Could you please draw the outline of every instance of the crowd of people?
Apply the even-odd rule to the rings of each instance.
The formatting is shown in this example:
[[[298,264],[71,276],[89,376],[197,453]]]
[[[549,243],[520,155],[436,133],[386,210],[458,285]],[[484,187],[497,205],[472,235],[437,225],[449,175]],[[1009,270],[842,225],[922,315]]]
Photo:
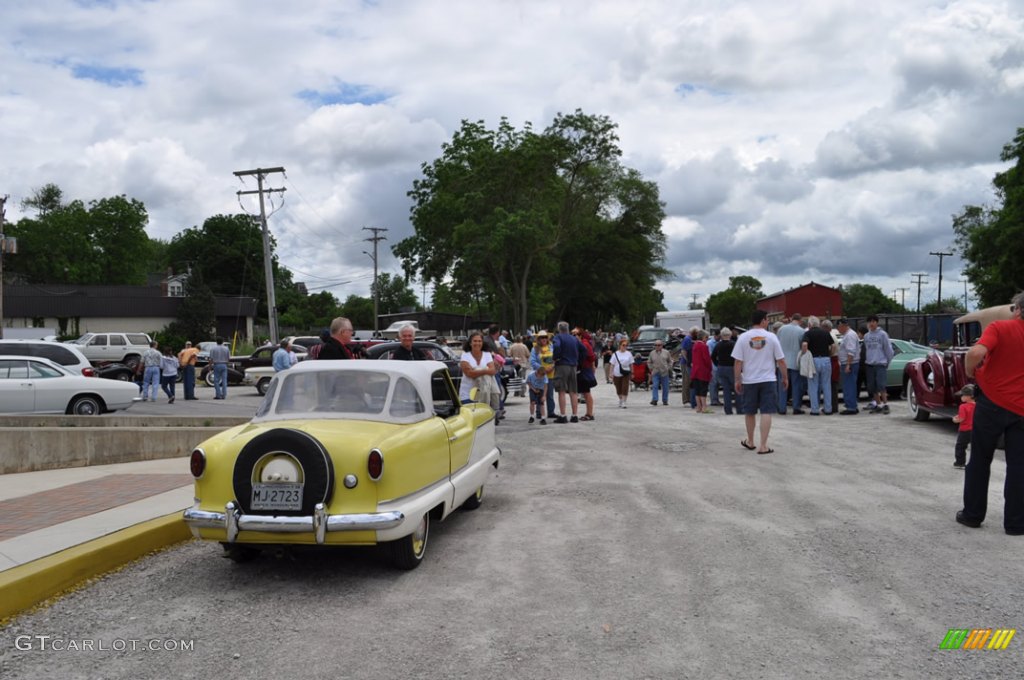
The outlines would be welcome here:
[[[797,314],[770,324],[766,312],[755,310],[749,327],[737,336],[728,326],[711,332],[697,327],[682,333],[678,354],[670,353],[661,339],[645,357],[634,356],[626,333],[591,332],[561,320],[553,333],[542,330],[513,337],[496,325],[468,334],[459,361],[462,373],[459,399],[487,403],[496,411],[498,423],[505,416],[498,375],[508,362],[515,366],[529,394],[528,423],[575,423],[595,420],[593,390],[597,385],[598,366],[602,366],[605,383],[614,384],[619,408],[626,409],[631,390],[650,388],[650,406],[668,406],[671,384],[681,385],[684,405],[703,415],[720,406],[726,415],[744,414],[745,435],[739,445],[758,454],[774,453],[768,442],[774,415],[858,415],[858,376],[863,367],[870,399],[867,412],[889,415],[886,373],[893,356],[892,342],[873,315],[857,330],[845,319],[831,320]],[[1020,316],[1024,294],[1017,295],[1011,307],[1012,320],[992,322],[966,356],[966,374],[978,381],[957,393],[962,403],[955,421],[959,427],[953,466],[965,470],[964,509],[956,513],[956,522],[978,528],[985,518],[991,462],[1000,437],[1005,442],[1006,462],[1004,529],[1010,535],[1024,535],[1024,361],[1024,325]],[[196,351],[189,342],[176,356],[153,342],[142,358],[139,381],[144,400],[156,400],[159,386],[173,403],[178,369],[184,369],[185,399],[194,399]],[[353,326],[347,318],[337,317],[308,356],[314,360],[364,359],[363,345],[353,342]],[[209,354],[215,375],[215,399],[225,399],[228,350],[220,338]],[[429,358],[414,347],[416,329],[410,324],[399,330],[399,346],[392,358],[412,360]],[[272,357],[275,370],[287,370],[297,361],[284,341]],[[579,415],[581,396],[585,413]],[[642,364],[644,378],[636,376]]]

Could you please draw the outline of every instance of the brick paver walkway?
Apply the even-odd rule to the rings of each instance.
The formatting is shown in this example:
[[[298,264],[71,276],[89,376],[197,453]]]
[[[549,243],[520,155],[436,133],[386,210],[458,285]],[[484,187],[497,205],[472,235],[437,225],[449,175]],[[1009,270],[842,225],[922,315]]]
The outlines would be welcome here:
[[[106,476],[93,480],[72,484],[26,496],[0,501],[0,541],[143,499],[190,484],[194,480],[190,474],[122,474]]]

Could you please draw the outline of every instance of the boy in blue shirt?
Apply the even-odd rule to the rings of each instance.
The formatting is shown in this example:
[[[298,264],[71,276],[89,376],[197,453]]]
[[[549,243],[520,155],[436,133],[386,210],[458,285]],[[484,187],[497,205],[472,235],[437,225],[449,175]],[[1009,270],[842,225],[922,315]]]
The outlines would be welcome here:
[[[535,423],[534,413],[540,420],[540,424],[547,424],[544,415],[544,405],[549,381],[545,367],[542,367],[530,372],[527,377],[527,381],[530,393],[530,413],[529,424]]]

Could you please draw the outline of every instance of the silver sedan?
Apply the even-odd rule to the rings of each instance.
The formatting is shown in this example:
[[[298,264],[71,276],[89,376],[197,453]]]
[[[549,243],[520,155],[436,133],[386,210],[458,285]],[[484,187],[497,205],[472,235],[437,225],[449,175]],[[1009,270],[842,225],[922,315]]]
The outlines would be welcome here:
[[[35,357],[0,355],[0,413],[95,415],[127,408],[140,397],[138,386],[133,383],[84,376],[70,372],[63,367],[47,359]]]

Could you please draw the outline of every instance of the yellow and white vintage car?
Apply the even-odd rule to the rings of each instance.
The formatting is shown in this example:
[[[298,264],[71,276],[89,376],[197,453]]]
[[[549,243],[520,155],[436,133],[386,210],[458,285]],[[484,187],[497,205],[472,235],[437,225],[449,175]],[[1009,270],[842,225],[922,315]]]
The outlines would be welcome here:
[[[437,361],[306,361],[275,375],[254,418],[249,423],[231,428],[203,442],[191,454],[190,465],[195,481],[195,504],[183,514],[196,537],[221,542],[230,558],[240,561],[256,556],[262,548],[301,544],[338,545],[386,545],[394,565],[405,570],[417,567],[424,557],[431,521],[441,520],[460,507],[471,510],[479,507],[490,471],[498,466],[500,452],[495,443],[494,412],[484,404],[461,405],[445,365]]]

